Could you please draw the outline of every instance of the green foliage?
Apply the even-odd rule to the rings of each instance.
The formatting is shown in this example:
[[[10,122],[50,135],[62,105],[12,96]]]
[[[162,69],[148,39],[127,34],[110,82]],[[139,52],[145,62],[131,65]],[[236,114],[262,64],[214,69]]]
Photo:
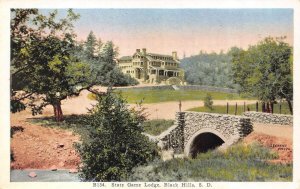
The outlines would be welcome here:
[[[107,94],[97,97],[98,104],[94,106],[90,112],[91,114],[85,119],[85,124],[89,126],[89,140],[78,145],[78,150],[81,156],[81,160],[83,165],[80,169],[82,179],[90,181],[119,181],[121,178],[126,179],[131,172],[133,167],[144,164],[152,160],[157,154],[155,144],[149,142],[148,138],[142,134],[143,130],[142,122],[144,122],[145,118],[140,110],[128,109],[125,101],[119,96],[108,90]]]
[[[175,77],[172,77],[168,79],[169,86],[170,85],[181,85],[181,82],[183,82],[179,79]]]
[[[97,42],[95,34],[91,31],[87,38],[87,39],[84,43],[79,45],[76,50],[76,57],[81,60],[89,64],[91,72],[90,75],[90,79],[89,83],[92,83],[93,85],[112,86],[121,86],[134,85],[138,84],[138,81],[125,74],[122,73],[116,65],[115,60],[118,54],[118,48],[114,45],[112,41],[109,41],[103,44],[100,38]]]
[[[212,110],[206,107],[198,107],[189,109],[186,111],[204,112],[217,113],[226,114],[227,108],[227,106],[225,105],[215,105],[213,109]],[[290,114],[289,108],[287,102],[283,102],[282,105],[281,114]],[[256,111],[256,105],[254,104],[246,104],[245,110],[247,111],[248,107],[250,111]],[[237,115],[241,115],[244,111],[244,105],[238,105],[237,108]],[[228,114],[234,115],[235,113],[235,105],[229,105],[229,110]],[[280,114],[279,105],[279,104],[274,104],[274,113]],[[262,111],[261,107],[261,103],[259,103],[258,110],[260,112]]]
[[[211,94],[207,93],[205,97],[204,98],[204,107],[209,108],[207,109],[213,110],[213,102]]]
[[[62,115],[60,101],[72,95],[77,95],[76,86],[81,85],[85,85],[87,80],[89,71],[83,68],[80,76],[81,80],[75,80],[72,73],[70,67],[75,66],[80,62],[73,56],[75,44],[74,39],[75,35],[72,30],[73,22],[79,18],[72,10],[68,10],[66,18],[56,19],[57,11],[53,11],[47,16],[40,14],[37,9],[12,9],[11,32],[11,85],[12,91],[11,95],[12,107],[12,112],[18,110],[20,106],[14,106],[18,102],[24,105],[31,107],[33,115],[42,112],[43,107],[49,104],[54,107],[55,116]],[[20,95],[15,91],[20,90],[26,94],[25,96]],[[26,97],[28,100],[26,104],[23,101]]]
[[[234,82],[241,86],[241,92],[248,93],[264,102],[274,102],[278,99],[286,99],[289,103],[293,98],[292,64],[292,48],[289,44],[284,42],[284,38],[273,38],[269,37],[255,45],[251,46],[246,50],[239,49],[235,48],[230,51],[233,57],[232,61],[233,69]],[[292,112],[292,108],[290,105],[291,110]]]
[[[33,115],[41,113],[44,107],[49,104],[53,106],[55,116],[57,121],[61,121],[63,115],[61,107],[61,101],[67,97],[79,95],[80,91],[84,89],[90,90],[94,85],[105,85],[109,86],[120,85],[133,85],[138,83],[134,79],[124,75],[116,68],[114,60],[117,54],[117,49],[111,41],[103,45],[100,39],[97,41],[92,31],[89,35],[86,44],[78,44],[75,40],[75,35],[73,31],[73,22],[80,17],[71,10],[67,10],[67,17],[58,20],[56,10],[50,13],[46,16],[39,13],[38,9],[12,9],[11,32],[11,86],[12,90],[11,95],[11,111],[14,112],[22,110],[27,106],[31,107]],[[22,96],[15,91],[21,91],[26,93]],[[27,99],[27,103],[24,103],[23,99]]]
[[[279,156],[268,149],[257,144],[247,145],[241,144],[237,144],[232,146],[224,152],[216,151],[210,151],[206,153],[199,154],[195,159],[174,159],[167,161],[157,161],[147,165],[148,166],[140,166],[134,169],[134,172],[129,179],[129,181],[157,181],[155,182],[164,181],[162,182],[171,181],[246,181],[291,181],[292,177],[293,169],[291,164],[286,165],[269,163],[266,161],[275,159]]]
[[[145,132],[152,135],[158,135],[162,132],[166,130],[173,125],[174,125],[174,120],[157,119],[155,120],[151,120],[145,121],[143,125],[144,127]]]
[[[85,43],[85,47],[84,52],[85,53],[87,58],[91,59],[95,57],[97,53],[98,53],[100,52],[96,52],[97,44],[97,42],[96,37],[92,31],[89,34]]]
[[[238,86],[233,83],[232,74],[231,61],[232,55],[221,52],[219,54],[215,53],[206,53],[201,51],[198,55],[193,56],[182,59],[180,66],[185,72],[185,79],[188,83],[196,85],[204,85],[220,87],[231,88],[237,88]]]
[[[13,100],[12,98],[10,105],[10,111],[13,113],[19,112],[25,110],[26,108],[26,106],[22,102],[18,100]]]

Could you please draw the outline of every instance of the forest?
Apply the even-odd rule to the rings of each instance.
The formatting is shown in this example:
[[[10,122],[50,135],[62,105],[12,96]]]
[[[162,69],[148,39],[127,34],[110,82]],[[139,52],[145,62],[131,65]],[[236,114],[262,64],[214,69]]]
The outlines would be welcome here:
[[[237,88],[239,85],[234,84],[232,76],[233,75],[232,70],[231,61],[232,57],[229,50],[228,54],[223,52],[218,53],[212,52],[214,53],[209,53],[200,51],[198,55],[194,55],[190,57],[183,58],[180,65],[185,71],[185,77],[186,81],[190,84],[197,85],[203,85],[220,87],[229,88]]]

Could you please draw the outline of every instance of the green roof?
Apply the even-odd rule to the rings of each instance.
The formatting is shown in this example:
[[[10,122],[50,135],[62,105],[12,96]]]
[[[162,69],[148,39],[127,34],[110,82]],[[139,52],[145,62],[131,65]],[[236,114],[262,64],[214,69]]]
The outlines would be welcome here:
[[[121,60],[127,61],[125,60],[131,61],[132,60],[132,56],[124,56],[119,59],[120,60],[123,61]]]
[[[154,56],[166,57],[173,58],[171,55],[166,55],[154,53],[147,53],[147,55]]]

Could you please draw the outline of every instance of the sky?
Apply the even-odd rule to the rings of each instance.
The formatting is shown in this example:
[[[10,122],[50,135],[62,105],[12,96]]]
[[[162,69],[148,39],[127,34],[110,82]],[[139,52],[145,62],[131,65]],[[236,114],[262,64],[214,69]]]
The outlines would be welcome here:
[[[75,12],[80,14],[80,18],[74,25],[78,40],[85,40],[90,31],[93,31],[95,35],[103,41],[111,40],[119,49],[120,56],[131,55],[138,49],[146,48],[148,52],[164,54],[170,54],[176,50],[180,59],[184,55],[189,56],[198,54],[201,50],[209,53],[214,52],[226,51],[234,46],[246,48],[269,36],[276,37],[287,36],[286,42],[293,44],[293,9],[74,9]],[[63,17],[66,11],[60,8],[58,16]],[[46,12],[50,10],[42,10],[42,12]]]

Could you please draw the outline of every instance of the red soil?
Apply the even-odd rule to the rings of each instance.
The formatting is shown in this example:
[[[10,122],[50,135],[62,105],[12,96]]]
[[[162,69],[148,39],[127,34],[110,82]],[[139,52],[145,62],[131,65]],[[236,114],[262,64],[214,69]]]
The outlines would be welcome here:
[[[278,159],[272,160],[268,161],[270,162],[275,163],[283,163],[281,164],[292,163],[293,161],[293,151],[292,140],[285,138],[280,137],[272,136],[265,134],[261,133],[253,132],[245,138],[244,139],[243,141],[247,144],[254,143],[252,142],[257,142],[268,148],[269,148],[278,153]]]
[[[60,169],[72,169],[76,168],[80,162],[80,158],[73,147],[73,143],[79,141],[79,136],[74,135],[71,131],[68,131],[60,129],[43,127],[43,126],[32,124],[26,120],[30,114],[30,112],[24,111],[24,112],[13,114],[11,114],[11,127],[14,132],[13,137],[11,140],[11,150],[13,153],[14,160],[11,164],[11,169],[49,169],[53,168]]]

